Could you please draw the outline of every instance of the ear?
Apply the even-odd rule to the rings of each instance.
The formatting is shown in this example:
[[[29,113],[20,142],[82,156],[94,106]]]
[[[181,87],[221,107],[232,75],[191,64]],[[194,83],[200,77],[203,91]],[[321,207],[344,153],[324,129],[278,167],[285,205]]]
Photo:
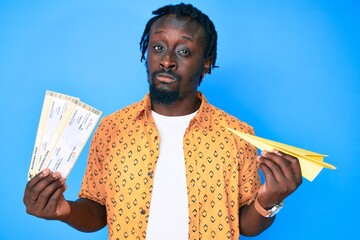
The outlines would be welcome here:
[[[213,58],[209,57],[204,61],[203,71],[202,73],[202,77],[204,77],[208,72],[209,74],[211,66],[212,60],[212,59]]]

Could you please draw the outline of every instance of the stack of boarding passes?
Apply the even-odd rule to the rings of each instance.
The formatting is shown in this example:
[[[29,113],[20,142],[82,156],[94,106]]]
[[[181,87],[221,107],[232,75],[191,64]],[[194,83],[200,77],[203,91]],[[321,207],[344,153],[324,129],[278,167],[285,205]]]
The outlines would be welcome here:
[[[78,98],[51,91],[46,91],[39,122],[33,151],[28,174],[28,180],[32,179],[38,173],[47,168],[54,172],[59,172],[65,178],[67,178],[81,152],[97,123],[101,115],[100,111],[84,103]]]

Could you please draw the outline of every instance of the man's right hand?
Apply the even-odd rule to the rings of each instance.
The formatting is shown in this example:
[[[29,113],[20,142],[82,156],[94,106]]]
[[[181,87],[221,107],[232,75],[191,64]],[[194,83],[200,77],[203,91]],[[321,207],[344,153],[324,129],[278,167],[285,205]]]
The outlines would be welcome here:
[[[66,220],[70,213],[70,205],[64,198],[64,191],[66,190],[65,179],[61,177],[60,173],[57,172],[53,173],[48,169],[45,169],[28,182],[26,186],[23,201],[26,207],[26,213],[42,218],[50,220],[54,219],[64,221]]]

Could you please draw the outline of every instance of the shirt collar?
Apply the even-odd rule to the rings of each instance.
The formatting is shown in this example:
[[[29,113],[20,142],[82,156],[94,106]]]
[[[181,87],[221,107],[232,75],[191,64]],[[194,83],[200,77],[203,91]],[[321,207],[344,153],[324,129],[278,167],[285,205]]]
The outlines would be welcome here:
[[[209,103],[203,94],[199,91],[197,93],[197,97],[201,100],[201,104],[197,113],[191,122],[196,121],[200,124],[200,126],[206,129],[210,126],[210,111],[212,111]],[[140,102],[134,106],[135,113],[134,118],[133,120],[140,119],[144,117],[149,120],[152,119],[151,112],[151,106],[150,95],[148,92]]]

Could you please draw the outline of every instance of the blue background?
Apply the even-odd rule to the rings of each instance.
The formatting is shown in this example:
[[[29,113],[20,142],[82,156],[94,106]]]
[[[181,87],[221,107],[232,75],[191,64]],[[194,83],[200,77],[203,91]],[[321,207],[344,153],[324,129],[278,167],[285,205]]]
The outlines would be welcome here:
[[[359,126],[360,82],[360,3],[356,1],[297,0],[291,1],[270,0],[224,1],[190,1],[207,14],[215,23],[219,36],[217,69],[205,78],[200,89],[212,103],[254,126],[258,135],[329,155],[325,160],[337,166],[335,171],[324,169],[312,184],[306,180],[296,192],[287,199],[284,207],[273,226],[255,239],[359,239],[359,188],[357,182],[359,167],[358,152],[360,148]],[[47,89],[79,97],[85,102],[101,110],[106,115],[142,98],[148,88],[144,65],[140,61],[139,41],[146,22],[151,16],[151,11],[172,1],[99,1],[52,1],[0,0],[0,85],[1,119],[2,173],[0,239],[45,239],[51,237],[57,239],[107,239],[107,228],[95,233],[81,233],[60,222],[43,220],[26,214],[22,198],[43,100]],[[66,199],[76,199],[85,167],[89,145],[86,146],[67,181]]]

